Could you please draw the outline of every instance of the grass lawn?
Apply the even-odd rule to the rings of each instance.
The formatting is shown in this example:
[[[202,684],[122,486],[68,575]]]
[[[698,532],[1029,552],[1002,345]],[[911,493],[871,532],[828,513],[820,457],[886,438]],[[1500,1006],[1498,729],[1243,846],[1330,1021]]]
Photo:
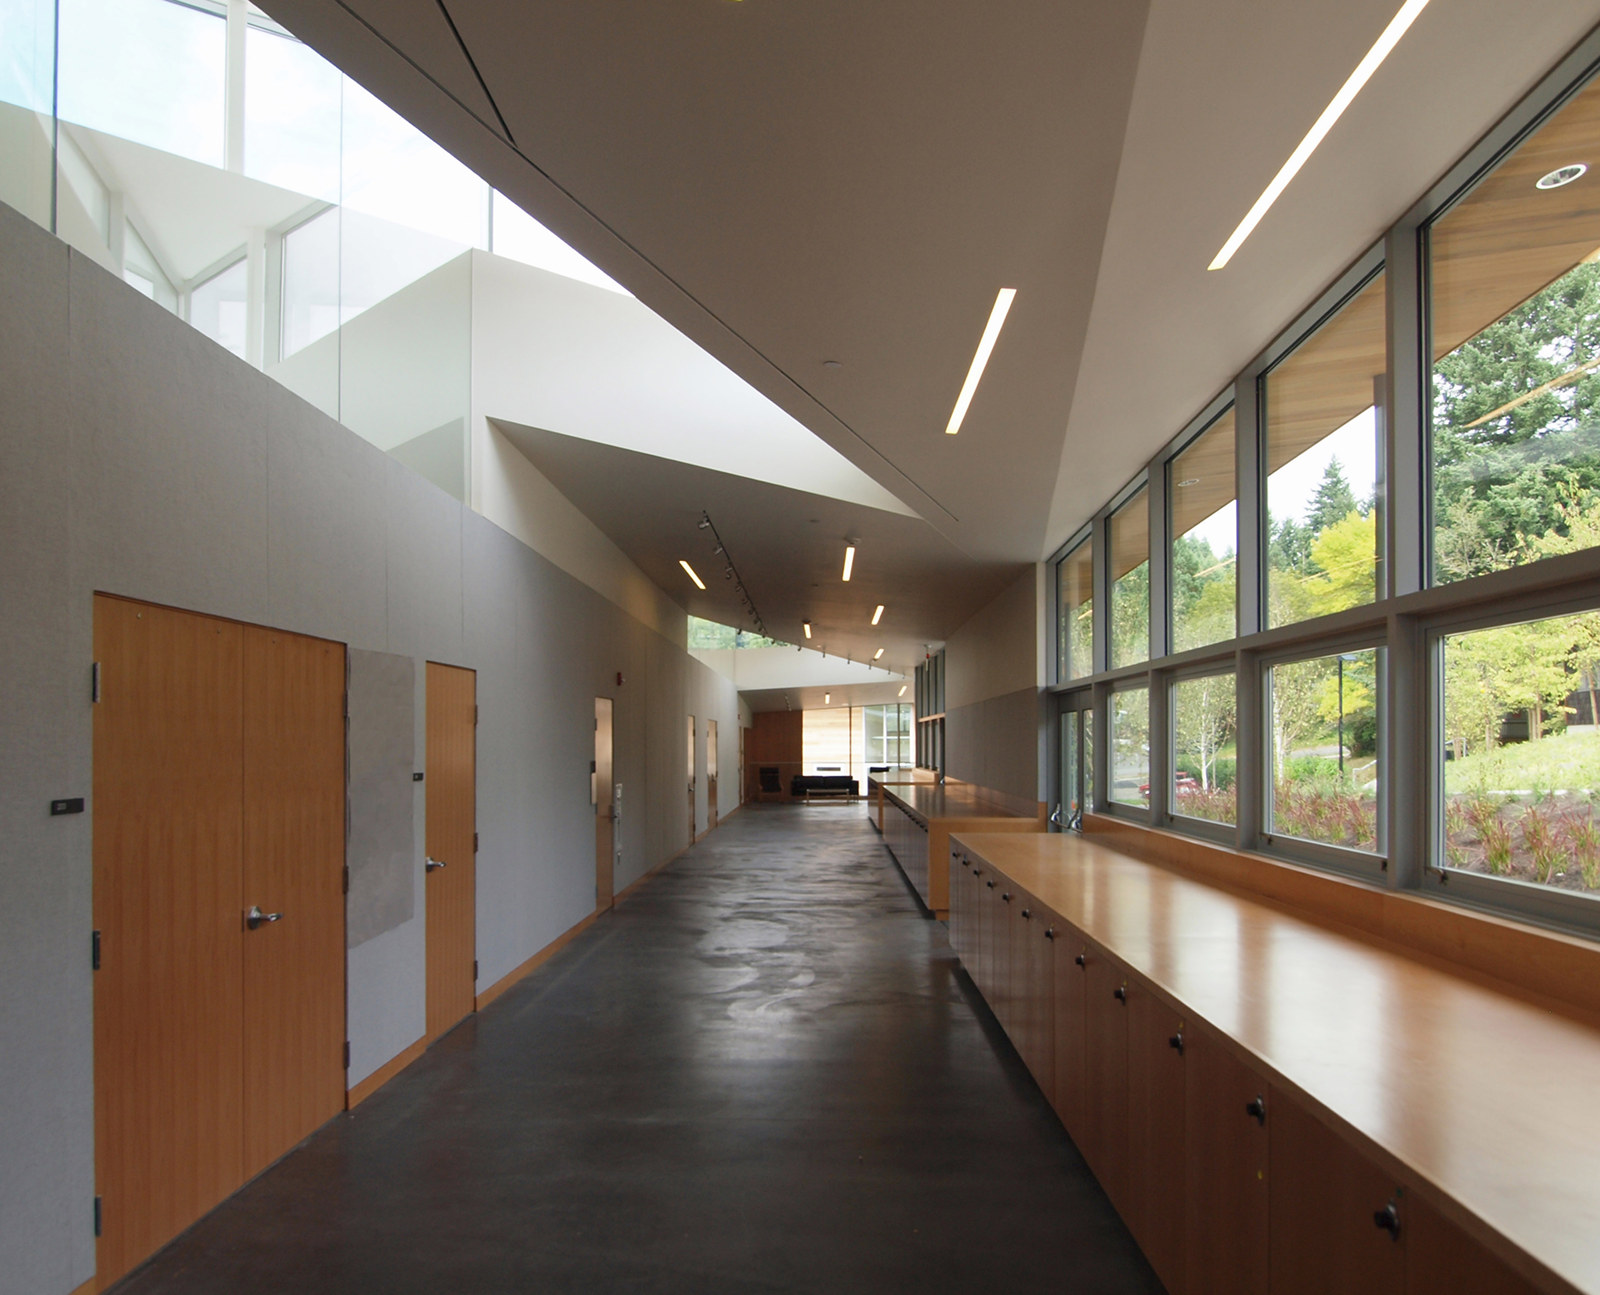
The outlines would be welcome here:
[[[1517,743],[1445,763],[1446,793],[1456,796],[1479,790],[1487,792],[1549,792],[1558,790],[1586,794],[1600,788],[1600,736],[1588,734],[1563,734],[1532,741]]]

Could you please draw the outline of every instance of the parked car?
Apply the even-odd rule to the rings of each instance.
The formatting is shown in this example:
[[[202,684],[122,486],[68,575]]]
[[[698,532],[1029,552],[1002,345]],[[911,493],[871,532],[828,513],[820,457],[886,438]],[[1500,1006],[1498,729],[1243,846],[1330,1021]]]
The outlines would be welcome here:
[[[1201,787],[1194,776],[1185,772],[1180,772],[1175,775],[1174,782],[1174,791],[1177,796],[1182,796],[1199,792]],[[1148,799],[1150,791],[1150,785],[1147,781],[1139,786],[1139,792],[1144,798]]]

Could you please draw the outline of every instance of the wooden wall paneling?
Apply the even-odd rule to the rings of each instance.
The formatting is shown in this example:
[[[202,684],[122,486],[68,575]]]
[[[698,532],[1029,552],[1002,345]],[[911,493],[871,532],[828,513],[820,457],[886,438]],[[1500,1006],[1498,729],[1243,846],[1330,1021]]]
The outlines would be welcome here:
[[[1266,1295],[1269,1278],[1269,1141],[1276,1110],[1267,1103],[1267,1083],[1217,1039],[1192,1026],[1186,1033],[1185,1174],[1185,1223],[1184,1270],[1187,1295]],[[1262,1103],[1260,1120],[1248,1112],[1258,1097]]]
[[[1270,1286],[1273,1291],[1333,1292],[1358,1291],[1365,1295],[1402,1295],[1406,1277],[1405,1230],[1399,1226],[1403,1205],[1394,1179],[1361,1155],[1296,1102],[1275,1089],[1268,1095],[1273,1124],[1270,1141]],[[1375,1224],[1375,1216],[1393,1204],[1396,1228],[1386,1231]]]
[[[1127,1218],[1128,1078],[1128,1018],[1126,996],[1129,978],[1125,969],[1095,949],[1088,954],[1086,980],[1084,1137],[1078,1145],[1120,1214]]]
[[[427,997],[425,1030],[432,1041],[473,1011],[475,984],[475,786],[476,725],[475,672],[429,661],[426,680],[426,852],[429,858],[446,866],[429,869],[426,874]]]
[[[1183,1269],[1184,1233],[1186,1068],[1184,1062],[1186,1043],[1184,1019],[1137,982],[1130,986],[1128,1005],[1128,1180],[1129,1226],[1170,1295],[1180,1295],[1185,1288]]]
[[[1433,1205],[1412,1193],[1402,1202],[1401,1223],[1406,1254],[1406,1295],[1534,1295],[1540,1287],[1514,1271],[1463,1230],[1444,1218]]]
[[[254,627],[243,628],[243,883],[240,906],[283,915],[252,930],[242,922],[244,1177],[252,1177],[343,1108],[346,977],[344,876],[345,858],[345,650],[342,644]]]
[[[241,750],[241,628],[226,622],[98,595],[94,601],[95,656],[101,666],[101,699],[93,714],[93,912],[103,957],[94,982],[95,1150],[103,1229],[97,1248],[98,1281],[106,1286],[219,1202],[242,1182],[240,968]]]
[[[1087,949],[1074,930],[1062,941],[1062,933],[1058,931],[1058,947],[1054,959],[1053,1024],[1054,1063],[1054,1109],[1081,1152],[1084,1145],[1087,1078],[1086,1061],[1087,1035]]]

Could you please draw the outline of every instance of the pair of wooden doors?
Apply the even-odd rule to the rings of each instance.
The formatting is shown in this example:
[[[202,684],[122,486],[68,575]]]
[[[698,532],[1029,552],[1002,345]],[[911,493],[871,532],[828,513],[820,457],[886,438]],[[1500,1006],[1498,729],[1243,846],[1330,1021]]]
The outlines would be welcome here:
[[[345,1084],[345,648],[339,644],[97,594],[93,618],[98,684],[93,736],[96,1172],[101,1224],[96,1281],[104,1288],[342,1109]]]

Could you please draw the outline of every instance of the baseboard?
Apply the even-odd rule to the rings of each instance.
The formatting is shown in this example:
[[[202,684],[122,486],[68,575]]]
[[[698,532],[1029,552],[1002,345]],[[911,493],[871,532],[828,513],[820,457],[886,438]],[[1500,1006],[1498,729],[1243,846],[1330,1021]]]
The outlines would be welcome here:
[[[98,1290],[98,1277],[92,1277],[72,1291],[69,1295],[91,1295]]]
[[[619,904],[629,897],[641,887],[674,862],[687,851],[681,850],[675,854],[648,871],[615,895],[613,904]]]
[[[346,1099],[346,1110],[353,1109],[416,1060],[421,1057],[426,1049],[426,1038],[420,1038],[411,1045],[357,1084],[347,1090]]]
[[[556,954],[592,924],[605,910],[597,910],[584,918],[534,955],[475,997],[475,1009],[481,1011]]]

